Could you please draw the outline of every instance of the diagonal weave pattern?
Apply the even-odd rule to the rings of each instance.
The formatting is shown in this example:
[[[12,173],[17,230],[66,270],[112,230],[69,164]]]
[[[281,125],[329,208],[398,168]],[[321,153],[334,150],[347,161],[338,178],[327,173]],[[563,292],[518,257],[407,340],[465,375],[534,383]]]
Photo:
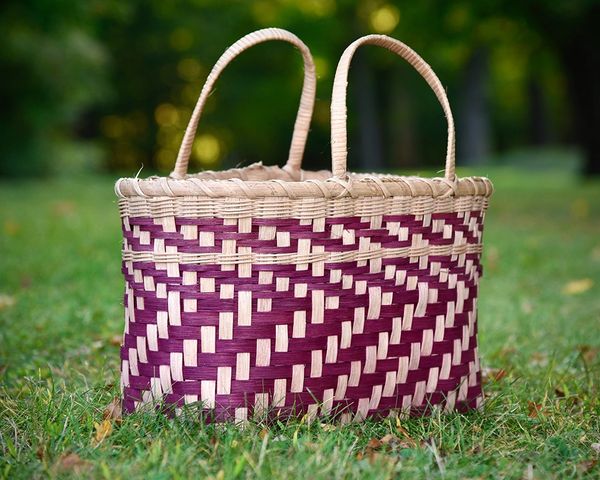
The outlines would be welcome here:
[[[177,406],[199,401],[219,419],[246,419],[256,410],[274,409],[279,414],[314,414],[343,410],[347,419],[399,410],[419,414],[434,404],[446,409],[476,407],[482,402],[476,339],[476,309],[485,197],[470,197],[472,211],[462,197],[461,211],[434,211],[412,214],[324,217],[309,219],[279,218],[226,218],[189,216],[123,216],[126,328],[122,353],[122,377],[126,410],[161,400]],[[122,212],[129,211],[129,199],[120,200]]]

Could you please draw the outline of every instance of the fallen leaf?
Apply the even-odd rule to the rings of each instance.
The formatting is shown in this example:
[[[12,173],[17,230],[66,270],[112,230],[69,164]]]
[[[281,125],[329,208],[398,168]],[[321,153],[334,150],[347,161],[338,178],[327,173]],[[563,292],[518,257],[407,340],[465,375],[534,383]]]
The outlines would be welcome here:
[[[484,384],[491,382],[489,381],[498,382],[505,377],[507,373],[505,369],[493,368],[483,368],[482,371],[482,380]]]
[[[531,364],[534,366],[540,366],[542,367],[547,365],[548,363],[548,357],[546,353],[542,352],[533,352],[531,356]]]
[[[408,439],[411,441],[404,440],[392,434],[388,434],[381,438],[381,443],[390,447],[391,448],[407,449],[414,448],[416,444],[413,439]]]
[[[15,304],[15,300],[14,297],[6,294],[0,294],[0,310],[13,306]]]
[[[94,439],[97,444],[100,443],[112,433],[112,424],[110,420],[106,419],[99,423],[93,423],[96,431]]]
[[[375,438],[371,438],[367,444],[366,448],[369,449],[376,449],[381,448],[383,444],[380,440]]]
[[[529,400],[528,405],[529,417],[532,418],[537,418],[539,414],[540,414],[544,413],[542,411],[543,405]]]
[[[112,345],[117,347],[121,347],[123,338],[122,335],[114,335],[110,338],[109,343]]]
[[[384,457],[379,453],[372,450],[371,450],[367,452],[368,454],[369,463],[371,464],[371,465],[380,460],[380,459]]]
[[[325,423],[321,423],[321,427],[323,431],[330,432],[334,431],[336,430],[336,426],[332,424]]]
[[[494,246],[489,246],[485,254],[485,263],[486,261],[485,267],[491,271],[497,270],[499,262],[500,257],[498,248]]]
[[[585,474],[589,472],[594,469],[595,465],[596,466],[598,462],[597,458],[581,462],[577,465],[577,469],[581,474]]]
[[[418,446],[417,442],[413,439],[412,438],[409,433],[402,425],[399,417],[397,417],[396,420],[396,428],[398,432],[402,436],[409,446],[406,448],[414,448]]]
[[[46,450],[45,446],[39,446],[36,451],[36,456],[40,461],[44,461],[46,457]]]
[[[19,232],[20,228],[20,224],[17,223],[11,220],[6,220],[4,224],[4,232],[9,236],[14,236]]]
[[[363,459],[364,456],[362,452],[358,452],[356,455],[356,459],[359,461]]]
[[[82,459],[78,454],[70,452],[72,453],[66,453],[62,455],[59,458],[55,466],[58,471],[66,473],[67,472],[71,472],[77,475],[90,468],[92,463]]]
[[[52,209],[54,214],[60,216],[67,216],[73,214],[75,211],[75,203],[68,201],[57,201],[52,205]]]
[[[120,423],[122,420],[122,409],[121,402],[119,398],[115,397],[105,408],[103,412],[103,420],[111,420],[117,422],[115,423]]]
[[[514,347],[512,347],[506,346],[502,348],[498,354],[498,356],[502,358],[506,358],[511,356],[516,352],[516,348]]]
[[[600,351],[600,349],[586,344],[582,344],[577,347],[581,355],[586,363],[589,364],[594,362],[597,356]]]
[[[556,387],[554,390],[557,397],[559,398],[563,398],[565,397],[565,393],[563,389],[559,387]]]
[[[533,305],[532,305],[531,301],[527,300],[523,300],[521,303],[521,311],[526,314],[528,314],[532,313],[533,309]]]
[[[583,278],[585,279],[574,280],[567,283],[563,286],[562,292],[567,295],[577,295],[585,292],[589,290],[593,287],[594,283],[592,279],[588,278]]]
[[[588,217],[590,210],[590,206],[587,200],[583,198],[578,198],[572,202],[571,207],[571,213],[573,217],[580,219],[584,219]]]
[[[592,443],[591,445],[591,449],[597,453],[600,454],[600,443]]]

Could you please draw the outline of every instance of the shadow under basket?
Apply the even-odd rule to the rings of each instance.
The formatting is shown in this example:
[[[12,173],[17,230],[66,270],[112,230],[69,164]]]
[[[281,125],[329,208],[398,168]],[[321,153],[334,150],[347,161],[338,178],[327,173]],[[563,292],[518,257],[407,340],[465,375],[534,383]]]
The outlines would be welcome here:
[[[348,46],[337,67],[332,99],[332,171],[310,172],[301,170],[301,160],[312,113],[316,80],[310,51],[296,36],[279,29],[264,29],[244,37],[223,54],[208,77],[185,135],[174,171],[169,178],[121,178],[116,185],[124,237],[122,255],[125,280],[125,330],[121,352],[124,411],[158,406],[178,412],[185,404],[195,404],[209,419],[243,421],[257,415],[304,416],[339,414],[344,421],[391,414],[425,414],[435,407],[445,411],[479,408],[482,398],[477,342],[477,301],[484,216],[493,187],[488,179],[479,177],[456,178],[454,155],[454,124],[444,88],[429,66],[405,44],[383,35],[368,35]],[[288,161],[284,168],[255,165],[246,168],[187,175],[187,165],[200,113],[218,75],[235,56],[252,45],[274,39],[290,42],[302,52],[305,70],[304,86]],[[407,60],[426,79],[440,101],[449,124],[445,175],[442,179],[349,173],[346,169],[346,86],[350,60],[362,43],[385,47]]]

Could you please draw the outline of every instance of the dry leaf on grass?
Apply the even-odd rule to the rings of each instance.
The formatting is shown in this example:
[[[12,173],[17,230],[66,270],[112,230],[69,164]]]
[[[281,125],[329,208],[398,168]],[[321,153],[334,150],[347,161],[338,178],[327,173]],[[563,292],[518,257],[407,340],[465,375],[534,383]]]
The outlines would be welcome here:
[[[123,338],[122,335],[113,335],[109,340],[110,345],[118,347],[121,347]]]
[[[46,458],[46,454],[47,454],[45,446],[39,446],[36,451],[36,456],[40,461],[44,461]]]
[[[321,426],[322,430],[327,432],[331,432],[336,430],[336,426],[332,424],[326,423],[321,423]]]
[[[4,232],[9,236],[15,236],[20,230],[20,224],[11,220],[6,220],[4,223]]]
[[[103,420],[112,420],[119,424],[122,420],[122,409],[121,402],[119,398],[115,397],[105,408],[103,412]]]
[[[495,368],[483,368],[482,371],[482,381],[485,385],[490,382],[498,382],[505,377],[507,373],[505,369]]]
[[[531,355],[531,360],[530,361],[532,366],[543,367],[547,365],[548,363],[548,357],[547,353],[543,352],[533,352]]]
[[[487,250],[485,254],[485,267],[491,271],[497,270],[500,256],[498,248],[494,246],[490,246]]]
[[[15,300],[14,297],[6,294],[0,294],[0,310],[13,306],[15,304]]]
[[[540,415],[543,414],[543,409],[542,411],[543,405],[532,401],[528,401],[528,408],[529,414],[527,415],[531,418],[536,418]]]
[[[384,435],[381,439],[375,438],[369,439],[364,451],[360,453],[360,459],[366,454],[371,462],[376,455],[375,451],[388,450],[399,448],[402,449],[415,448],[418,443],[408,436],[408,432],[406,430],[402,429],[406,435],[406,438],[402,439],[397,436],[390,433]]]
[[[72,452],[63,454],[56,462],[55,467],[59,472],[66,473],[70,472],[76,474],[80,474],[91,467],[91,463],[87,461],[82,459],[78,454]]]
[[[588,218],[590,211],[590,204],[586,199],[582,198],[576,198],[571,204],[571,215],[576,218],[581,219]]]
[[[400,443],[400,439],[396,436],[392,434],[386,434],[385,436],[381,438],[381,443],[385,445],[389,445],[393,446]]]
[[[589,364],[594,362],[597,356],[600,351],[600,349],[586,344],[582,344],[577,347],[581,355],[586,363]]]
[[[533,310],[533,305],[531,301],[529,300],[523,300],[521,303],[521,311],[526,314],[531,314]]]
[[[580,279],[571,281],[565,284],[562,290],[563,293],[567,295],[577,295],[585,292],[589,290],[593,287],[594,283],[592,279],[588,278],[583,278],[585,279]]]
[[[410,437],[402,439],[392,434],[388,434],[381,438],[381,444],[388,445],[392,448],[408,449],[417,447],[417,442]]]
[[[381,448],[383,444],[380,440],[375,438],[371,438],[367,444],[366,448],[369,449],[376,449]]]
[[[581,474],[585,474],[590,472],[595,468],[598,463],[598,459],[593,459],[581,462],[577,465],[577,469]]]
[[[96,430],[94,438],[94,443],[99,444],[100,443],[111,434],[113,429],[111,421],[106,419],[99,423],[94,423],[95,430]]]
[[[411,437],[409,433],[401,424],[400,418],[398,416],[396,419],[396,428],[398,432],[408,444],[410,446],[407,448],[414,448],[418,446],[418,443]]]
[[[75,203],[68,201],[58,201],[53,203],[52,208],[53,213],[58,216],[62,216],[62,217],[71,215],[75,212],[76,208]]]

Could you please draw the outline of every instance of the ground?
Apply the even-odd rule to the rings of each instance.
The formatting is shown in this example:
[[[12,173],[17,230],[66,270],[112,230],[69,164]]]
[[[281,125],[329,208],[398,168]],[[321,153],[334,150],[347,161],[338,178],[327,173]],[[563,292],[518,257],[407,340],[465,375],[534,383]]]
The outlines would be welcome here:
[[[373,421],[341,427],[319,422],[308,425],[301,421],[237,427],[206,426],[187,419],[168,420],[159,415],[138,414],[121,419],[104,411],[118,393],[118,339],[123,327],[118,214],[110,177],[88,177],[0,184],[0,476],[10,478],[77,476],[116,478],[349,478],[543,478],[600,477],[600,182],[582,181],[565,169],[524,170],[496,167],[482,171],[493,179],[496,189],[486,221],[484,271],[480,293],[479,341],[486,382],[487,403],[481,412],[404,420]]]

